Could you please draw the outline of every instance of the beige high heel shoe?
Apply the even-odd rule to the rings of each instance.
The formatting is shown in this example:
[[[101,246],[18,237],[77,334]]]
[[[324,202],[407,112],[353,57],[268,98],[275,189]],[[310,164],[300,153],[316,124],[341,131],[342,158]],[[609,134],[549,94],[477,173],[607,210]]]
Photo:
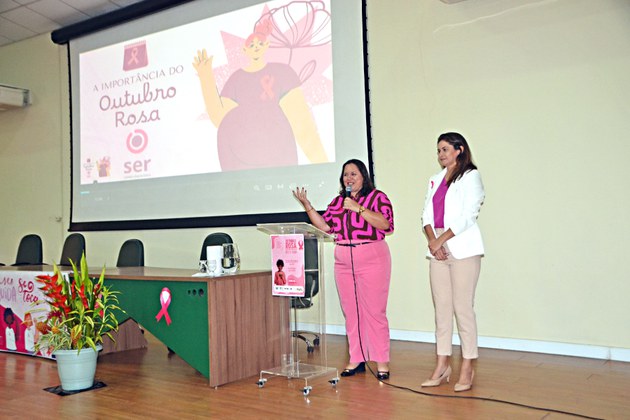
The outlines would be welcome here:
[[[473,385],[474,375],[474,371],[473,369],[471,376],[471,380],[469,384],[464,384],[456,383],[454,387],[454,391],[456,392],[460,392],[467,391],[471,389]]]
[[[444,372],[436,379],[429,379],[425,381],[421,384],[421,387],[431,387],[440,386],[444,380],[445,378],[447,383],[450,381],[450,376],[452,371],[451,366],[448,366]]]

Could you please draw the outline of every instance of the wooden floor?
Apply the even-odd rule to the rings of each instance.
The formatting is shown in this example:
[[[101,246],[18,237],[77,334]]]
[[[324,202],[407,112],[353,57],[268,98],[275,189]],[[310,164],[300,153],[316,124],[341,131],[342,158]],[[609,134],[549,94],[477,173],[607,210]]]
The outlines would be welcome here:
[[[28,356],[0,353],[0,419],[61,418],[119,419],[142,418],[205,418],[232,419],[276,418],[383,419],[565,419],[581,418],[630,419],[630,363],[497,350],[480,349],[480,358],[476,366],[475,386],[471,392],[455,394],[452,389],[453,383],[436,388],[421,389],[419,385],[430,373],[433,366],[433,345],[398,341],[392,342],[391,384],[401,388],[381,384],[367,372],[350,378],[344,378],[334,387],[323,378],[308,383],[314,387],[308,396],[303,395],[304,380],[273,377],[260,389],[256,384],[258,376],[225,385],[215,389],[208,387],[206,379],[175,355],[169,355],[166,347],[147,333],[149,348],[103,355],[99,357],[97,379],[105,383],[107,387],[63,397],[42,390],[59,384],[55,362]],[[346,337],[330,336],[328,340],[328,364],[341,368],[346,364]],[[454,378],[458,372],[458,364],[454,364]],[[524,405],[544,408],[534,410]],[[508,401],[519,405],[491,401]],[[557,411],[577,414],[562,414]]]

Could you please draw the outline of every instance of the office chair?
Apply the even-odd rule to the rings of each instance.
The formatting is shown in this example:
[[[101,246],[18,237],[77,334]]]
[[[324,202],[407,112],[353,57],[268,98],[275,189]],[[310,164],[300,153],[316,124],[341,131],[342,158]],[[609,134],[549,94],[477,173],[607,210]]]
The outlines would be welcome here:
[[[71,266],[70,260],[72,260],[75,264],[79,264],[81,260],[82,255],[85,251],[86,247],[85,243],[85,239],[83,235],[79,233],[73,233],[66,238],[64,242],[60,261],[59,266]]]
[[[39,235],[33,234],[29,234],[22,238],[19,244],[15,263],[11,266],[32,265],[43,265],[43,260],[42,241]]]
[[[135,239],[130,239],[125,241],[122,245],[120,249],[116,266],[119,267],[140,267],[144,266],[144,249],[142,241]]]
[[[305,277],[305,297],[295,297],[291,298],[291,307],[293,310],[306,309],[313,306],[313,298],[318,294],[319,288],[319,275],[318,252],[318,242],[316,238],[305,239],[304,249]],[[314,347],[319,345],[320,339],[319,334],[311,331],[297,330],[292,332],[292,336],[304,341],[306,344],[308,353],[314,352]],[[307,338],[306,334],[314,336],[312,342]]]
[[[226,233],[220,232],[216,232],[210,234],[204,239],[201,250],[200,260],[207,260],[207,246],[217,246],[221,245],[225,243],[234,243],[230,235]]]
[[[147,347],[147,342],[144,336],[144,328],[135,320],[131,318],[122,323],[118,332],[113,334],[117,343],[121,343],[121,346],[127,349],[138,348],[143,348]],[[128,239],[122,245],[119,251],[116,267],[144,267],[144,247],[142,242],[138,239]],[[121,331],[125,331],[129,334],[125,335]],[[136,334],[139,330],[140,335]],[[104,342],[106,336],[103,336]],[[113,351],[114,346],[111,346]]]

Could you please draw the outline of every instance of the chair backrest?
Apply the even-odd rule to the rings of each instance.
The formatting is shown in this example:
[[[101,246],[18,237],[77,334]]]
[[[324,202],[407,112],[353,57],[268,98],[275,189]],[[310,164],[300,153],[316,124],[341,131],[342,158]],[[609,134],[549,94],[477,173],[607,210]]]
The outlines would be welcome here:
[[[314,238],[305,239],[304,251],[305,273],[305,297],[295,297],[291,299],[291,306],[300,309],[311,307],[313,304],[312,299],[318,294],[319,288],[319,275],[318,252],[318,241]]]
[[[220,232],[217,232],[210,234],[204,239],[201,250],[200,260],[207,260],[207,246],[214,246],[221,245],[225,243],[234,243],[230,235],[226,233]]]
[[[86,245],[85,244],[85,239],[83,235],[79,233],[70,234],[65,240],[62,251],[62,253],[59,265],[62,266],[71,266],[70,259],[77,265],[80,263],[82,254],[85,252]]]
[[[16,260],[13,266],[26,265],[39,265],[43,264],[42,240],[37,234],[28,234],[22,238],[19,244],[17,252]]]
[[[120,249],[116,266],[119,267],[139,267],[144,266],[144,247],[142,241],[135,239],[130,239],[125,241],[122,245]]]

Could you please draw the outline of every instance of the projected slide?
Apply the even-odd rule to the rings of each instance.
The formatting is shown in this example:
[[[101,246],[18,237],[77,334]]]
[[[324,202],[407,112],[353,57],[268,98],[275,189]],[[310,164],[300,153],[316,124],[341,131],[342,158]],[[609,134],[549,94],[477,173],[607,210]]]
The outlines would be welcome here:
[[[80,185],[270,168],[311,165],[336,162],[332,53],[330,1],[283,1],[270,1],[84,52],[79,55],[80,117]]]

